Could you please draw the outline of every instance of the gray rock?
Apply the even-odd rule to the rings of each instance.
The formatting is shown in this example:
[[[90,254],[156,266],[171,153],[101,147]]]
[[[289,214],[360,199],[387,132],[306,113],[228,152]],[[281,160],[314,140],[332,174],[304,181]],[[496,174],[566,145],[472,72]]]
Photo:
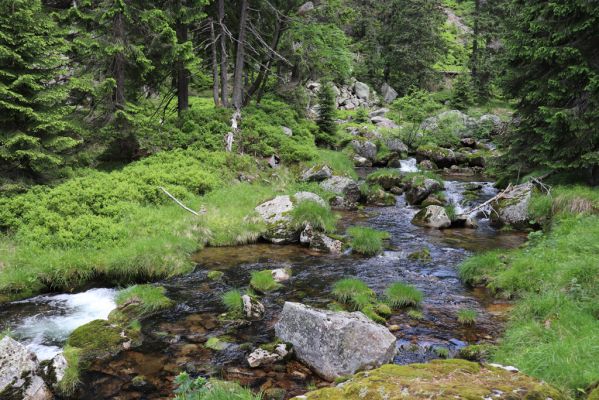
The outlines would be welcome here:
[[[396,338],[387,328],[371,321],[360,312],[349,313],[320,310],[297,303],[286,302],[279,320],[275,326],[275,335],[284,341],[292,344],[297,358],[309,366],[325,379],[330,380],[355,373],[362,370],[375,368],[392,360],[396,352]]]
[[[283,126],[281,127],[285,135],[289,136],[289,137],[293,136],[293,130],[290,128]]]
[[[355,155],[353,158],[354,165],[357,167],[372,167],[372,162],[366,158],[358,155]]]
[[[290,271],[289,269],[283,268],[279,268],[277,269],[271,270],[272,275],[274,280],[279,283],[284,282],[289,280],[291,276]]]
[[[440,229],[449,228],[452,223],[445,210],[442,206],[431,205],[423,209],[416,214],[412,221],[414,225],[426,227],[431,228]]]
[[[332,176],[332,172],[329,167],[325,165],[326,166],[314,166],[307,170],[302,174],[301,180],[308,182],[319,182],[327,179]]]
[[[494,211],[491,214],[491,222],[496,226],[509,225],[517,229],[526,229],[529,225],[529,217],[528,208],[534,186],[532,183],[525,183],[520,185],[515,186],[499,200],[492,203],[491,205]]]
[[[36,373],[39,366],[37,359],[25,346],[9,337],[5,336],[0,342],[0,393],[10,398],[28,400],[49,400],[53,398],[52,394],[41,377]]]
[[[249,355],[247,359],[248,363],[251,368],[256,368],[263,365],[267,365],[272,364],[283,359],[281,356],[275,353],[272,353],[264,349],[258,348]]]
[[[384,83],[381,88],[381,94],[385,103],[392,103],[398,96],[398,94],[396,90],[388,84]]]
[[[384,140],[385,144],[390,151],[397,153],[406,153],[408,152],[408,148],[400,139],[396,138],[387,138]]]
[[[307,87],[307,89],[312,91],[317,92],[320,90],[321,84],[317,82],[309,82],[306,87]]]
[[[342,254],[343,243],[341,241],[331,238],[325,234],[320,232],[316,232],[313,236],[310,242],[310,248],[318,251],[325,252],[333,254]]]
[[[248,295],[243,295],[242,298],[243,306],[243,310],[245,318],[252,320],[258,320],[263,318],[265,311],[264,305],[257,300]]]
[[[57,386],[63,379],[68,365],[67,361],[62,353],[60,353],[53,357],[48,364],[45,365],[43,369],[43,378],[48,386],[56,388]]]
[[[311,192],[307,192],[303,191],[305,192],[298,192],[293,195],[294,204],[298,204],[305,201],[312,201],[319,204],[324,207],[327,207],[326,201],[316,194]]]
[[[443,125],[451,125],[452,129],[454,129],[458,135],[462,137],[471,136],[478,127],[478,121],[462,112],[458,110],[451,110],[440,113],[436,116],[430,117],[423,121],[420,128],[425,131],[436,131]]]
[[[321,188],[325,190],[333,193],[343,198],[345,202],[349,205],[357,203],[361,197],[361,193],[357,182],[350,178],[338,176],[334,176],[320,183]]]
[[[315,9],[315,6],[313,2],[311,1],[309,1],[305,3],[298,9],[298,14],[301,16],[303,16],[309,13]]]
[[[368,100],[370,96],[370,89],[368,85],[364,83],[357,81],[356,81],[353,88],[354,93],[357,97],[361,99]]]
[[[419,185],[416,185],[415,180],[418,178],[413,178],[412,182],[409,183],[408,187],[405,192],[405,196],[408,203],[412,205],[419,205],[425,200],[433,193],[442,189],[441,185],[438,181],[431,179],[425,179],[423,183]]]
[[[274,199],[266,202],[256,207],[255,210],[267,224],[267,231],[261,236],[266,240],[276,244],[294,243],[298,241],[300,232],[291,226],[291,220],[290,211],[294,208],[290,196],[278,196]]]
[[[388,118],[381,116],[377,116],[372,118],[371,117],[371,122],[380,128],[391,129],[396,129],[400,127],[395,122]]]
[[[368,114],[370,118],[381,116],[385,116],[390,110],[387,108],[381,108],[374,111],[373,111]]]
[[[373,143],[369,141],[359,140],[352,140],[351,144],[354,150],[358,155],[368,159],[368,160],[373,161],[376,159],[377,151],[377,146]]]

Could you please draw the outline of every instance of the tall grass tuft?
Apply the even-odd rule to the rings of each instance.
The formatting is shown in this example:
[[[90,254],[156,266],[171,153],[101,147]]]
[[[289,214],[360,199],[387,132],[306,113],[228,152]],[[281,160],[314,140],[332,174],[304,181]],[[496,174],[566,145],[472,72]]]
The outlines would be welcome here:
[[[292,224],[296,229],[301,229],[309,224],[315,229],[320,231],[333,233],[336,229],[338,216],[332,212],[330,208],[322,205],[314,201],[302,201],[294,207],[291,212]]]
[[[221,296],[221,300],[229,312],[240,314],[243,310],[243,305],[242,294],[238,289],[234,289],[226,292]]]
[[[140,316],[150,314],[171,307],[174,303],[165,294],[166,290],[162,287],[147,284],[143,285],[135,285],[123,290],[119,291],[116,298],[116,302],[119,307],[131,302],[135,302]]]
[[[396,309],[399,308],[419,305],[423,299],[423,294],[417,289],[412,286],[400,282],[396,282],[389,286],[385,291],[385,299],[389,306]]]
[[[275,290],[279,289],[282,285],[275,281],[270,270],[264,270],[262,271],[255,271],[251,273],[250,286],[254,289],[260,292],[264,293]]]
[[[374,229],[366,227],[350,227],[347,231],[351,238],[351,246],[354,251],[363,255],[372,256],[381,253],[383,250],[383,240],[387,239],[391,236],[386,232],[378,231]]]
[[[478,313],[474,310],[468,309],[462,309],[458,311],[457,315],[457,319],[460,324],[465,325],[473,325],[475,324],[478,317]]]

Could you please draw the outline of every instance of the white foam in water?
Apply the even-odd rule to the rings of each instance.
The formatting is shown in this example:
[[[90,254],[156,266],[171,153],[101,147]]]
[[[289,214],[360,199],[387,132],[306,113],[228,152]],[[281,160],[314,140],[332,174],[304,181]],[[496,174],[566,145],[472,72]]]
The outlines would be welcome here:
[[[415,158],[411,158],[407,160],[400,160],[400,171],[403,172],[418,172],[419,170],[417,166],[417,161]]]
[[[454,205],[455,211],[457,215],[462,214],[465,210],[462,204],[463,198],[464,184],[463,182],[449,181],[444,181],[446,197],[449,203]]]
[[[42,360],[50,359],[61,352],[61,346],[73,330],[95,319],[106,319],[111,311],[116,307],[115,300],[116,291],[112,289],[92,289],[85,292],[74,294],[65,294],[34,297],[23,302],[39,304],[44,311],[24,319],[12,329],[22,342]]]

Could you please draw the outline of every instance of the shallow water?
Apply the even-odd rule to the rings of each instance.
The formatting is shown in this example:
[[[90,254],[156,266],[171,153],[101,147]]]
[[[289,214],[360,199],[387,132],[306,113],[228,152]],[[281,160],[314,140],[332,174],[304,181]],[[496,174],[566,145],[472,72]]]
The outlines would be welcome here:
[[[143,321],[144,344],[139,348],[122,353],[113,359],[95,363],[83,379],[82,399],[144,399],[167,398],[172,392],[172,381],[179,372],[186,371],[193,376],[219,376],[262,390],[273,387],[286,389],[288,397],[303,393],[309,387],[328,385],[296,361],[251,370],[244,359],[254,347],[274,340],[274,324],[284,301],[298,301],[325,309],[332,300],[330,293],[333,283],[344,277],[359,277],[380,295],[393,282],[400,281],[414,285],[424,293],[425,299],[421,308],[423,320],[413,319],[404,312],[398,312],[389,319],[388,325],[398,325],[397,335],[398,354],[394,361],[401,364],[428,360],[438,357],[436,349],[442,347],[453,353],[469,343],[491,342],[501,333],[503,317],[510,307],[494,300],[481,290],[473,291],[463,286],[458,278],[456,267],[469,253],[498,248],[510,248],[520,245],[526,238],[520,234],[498,232],[490,227],[487,220],[481,220],[479,229],[429,230],[412,225],[411,220],[417,210],[407,205],[401,196],[396,206],[343,213],[339,226],[365,225],[391,233],[387,252],[371,259],[348,255],[336,257],[317,253],[300,246],[280,246],[260,244],[231,248],[208,248],[194,256],[198,266],[193,273],[161,282],[178,306]],[[241,326],[233,322],[219,322],[219,315],[225,311],[220,301],[220,294],[232,288],[247,289],[251,271],[289,267],[294,275],[279,291],[265,295],[261,299],[267,310],[264,320]],[[50,326],[61,317],[76,320],[85,311],[73,312],[77,307],[48,307],[59,299],[41,301],[37,300],[10,305],[10,317],[17,327]],[[30,340],[47,347],[58,346],[64,341],[66,330],[54,336],[55,328],[46,329],[40,337],[35,329],[16,328],[24,337],[39,338]],[[465,183],[449,178],[447,196],[462,207],[471,207],[461,196]],[[473,309],[480,315],[474,328],[457,324],[457,311],[464,308]],[[217,353],[202,346],[209,337],[227,335],[231,342],[225,350]],[[432,258],[430,262],[410,260],[408,255],[425,247],[429,249]],[[495,194],[491,184],[483,182],[479,197],[473,204],[481,203]],[[108,314],[111,292],[106,292],[96,315]],[[208,280],[207,273],[212,270],[224,271],[223,280],[216,282]],[[30,315],[32,307],[49,308],[48,314]]]

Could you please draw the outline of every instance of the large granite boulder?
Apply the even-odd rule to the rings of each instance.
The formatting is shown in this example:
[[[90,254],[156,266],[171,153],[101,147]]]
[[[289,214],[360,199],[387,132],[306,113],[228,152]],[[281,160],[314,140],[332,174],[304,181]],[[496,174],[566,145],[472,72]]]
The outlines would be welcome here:
[[[375,323],[359,312],[337,312],[321,310],[297,303],[286,302],[275,328],[276,336],[282,340],[292,344],[297,358],[309,366],[325,379],[330,380],[362,370],[375,368],[392,360],[396,352],[396,337],[385,327]]]
[[[292,220],[290,213],[293,208],[293,203],[290,196],[289,195],[279,196],[256,207],[255,210],[267,224],[267,230],[262,235],[264,239],[273,243],[278,244],[293,243],[298,241],[300,232],[291,224]]]
[[[405,197],[407,202],[411,205],[420,205],[432,194],[439,191],[443,188],[441,184],[437,181],[433,179],[427,179],[429,178],[423,180],[418,177],[414,177],[411,182],[406,185],[405,192]]]
[[[407,154],[409,150],[407,146],[401,139],[397,138],[385,138],[383,141],[384,143],[391,152],[398,153],[405,153]]]
[[[516,229],[524,229],[529,227],[529,215],[528,208],[534,187],[533,183],[525,183],[520,185],[515,186],[501,198],[491,204],[493,211],[491,214],[491,221],[493,225],[498,226],[508,225]]]
[[[368,85],[364,83],[357,81],[356,81],[353,88],[355,96],[363,100],[368,100],[370,96],[370,89]]]
[[[360,156],[372,161],[376,160],[377,150],[377,146],[373,143],[369,141],[357,140],[351,140],[352,147],[356,153]]]
[[[320,183],[321,188],[337,195],[334,206],[341,208],[352,208],[357,204],[361,196],[361,192],[357,183],[357,182],[350,178],[338,176],[334,176]]]
[[[301,227],[299,228],[293,224],[291,213],[295,205],[303,201],[313,201],[325,207],[327,203],[319,196],[310,192],[298,192],[293,197],[286,195],[278,196],[271,200],[261,204],[254,209],[265,222],[267,226],[266,230],[262,235],[263,239],[275,244],[297,243],[300,239]]]
[[[332,171],[328,166],[324,165],[325,166],[314,166],[303,172],[301,178],[302,181],[311,182],[319,182],[327,179],[332,176]]]
[[[38,374],[39,363],[35,355],[28,350],[25,346],[6,335],[0,342],[0,398],[4,399],[35,400],[49,400],[53,398],[52,394],[43,380]]]
[[[376,116],[371,118],[371,122],[380,128],[392,129],[396,129],[400,126],[398,125],[392,120],[388,118],[381,116]]]
[[[440,206],[434,205],[430,205],[423,209],[418,212],[413,219],[412,222],[414,225],[437,229],[441,229],[448,228],[452,225],[452,221],[448,216],[444,208]]]
[[[384,83],[381,88],[381,96],[383,97],[383,101],[386,103],[392,103],[398,96],[398,92],[392,87],[387,83]]]
[[[392,400],[468,399],[525,400],[539,399],[546,400],[566,400],[569,396],[546,383],[517,372],[513,372],[498,366],[476,363],[464,360],[453,359],[451,360],[437,360],[424,364],[396,365],[385,365],[375,370],[359,373],[347,381],[335,387],[320,389],[295,398],[295,400],[360,400],[364,399],[381,400],[385,399]]]

